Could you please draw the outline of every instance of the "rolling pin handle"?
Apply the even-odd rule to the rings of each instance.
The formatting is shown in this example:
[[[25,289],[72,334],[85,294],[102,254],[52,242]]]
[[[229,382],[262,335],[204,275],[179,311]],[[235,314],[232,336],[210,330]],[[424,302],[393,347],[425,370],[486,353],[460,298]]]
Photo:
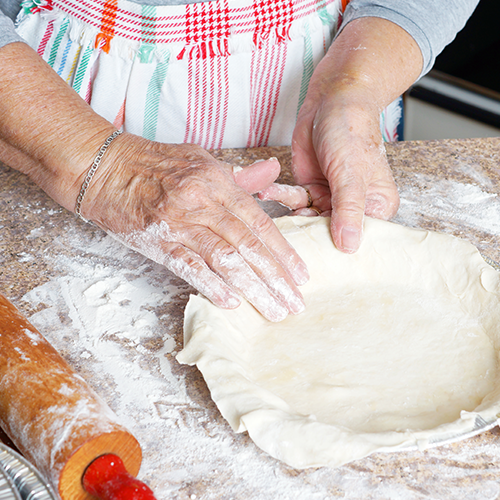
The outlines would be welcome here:
[[[84,489],[90,494],[101,500],[156,500],[152,491],[149,487],[128,473],[122,461],[117,455],[111,454],[105,454],[94,460],[87,468],[82,479]]]

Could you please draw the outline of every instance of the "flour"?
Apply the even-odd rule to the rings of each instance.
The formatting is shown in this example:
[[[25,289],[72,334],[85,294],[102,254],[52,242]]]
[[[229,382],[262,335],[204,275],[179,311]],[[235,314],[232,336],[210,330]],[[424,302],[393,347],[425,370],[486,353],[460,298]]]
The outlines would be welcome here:
[[[266,287],[245,261],[242,256],[249,260],[243,249],[239,248],[240,252],[229,253],[218,250],[214,252],[212,256],[215,267],[225,271],[227,282],[237,290],[244,291],[247,298],[261,313],[271,321],[280,321],[284,319],[288,313],[287,309],[276,300],[269,292]],[[273,279],[272,285],[276,285]]]
[[[182,233],[174,233],[165,221],[149,225],[144,231],[138,231],[128,234],[111,235],[129,248],[138,250],[144,255],[159,264],[164,266],[216,303],[228,307],[237,307],[240,302],[239,298],[208,266],[200,256],[182,244],[184,239]]]
[[[459,223],[474,229],[491,233],[496,235],[500,234],[500,199],[497,193],[487,191],[478,185],[443,179],[439,180],[420,174],[416,174],[412,177],[418,182],[416,187],[402,189],[400,193],[401,203],[396,220],[406,221],[407,224],[416,224],[423,219],[438,219],[440,223],[449,227],[455,226]]]
[[[182,347],[182,339],[173,330],[180,330],[183,306],[191,289],[167,271],[121,245],[109,236],[100,235],[89,241],[74,229],[54,242],[55,247],[66,251],[71,256],[45,257],[58,271],[60,276],[30,291],[23,297],[32,307],[42,309],[28,318],[60,352],[66,353],[72,366],[82,365],[79,360],[84,360],[85,378],[107,401],[122,421],[138,439],[143,449],[144,459],[140,477],[151,485],[158,499],[190,498],[192,483],[212,482],[214,486],[201,499],[219,499],[221,490],[235,493],[242,490],[240,482],[248,483],[243,488],[255,498],[265,498],[269,490],[273,499],[296,498],[298,491],[309,492],[308,499],[323,499],[324,493],[316,494],[317,487],[300,485],[300,490],[290,484],[288,476],[265,457],[244,437],[235,437],[213,407],[208,408],[192,398],[193,389],[185,379],[187,371],[180,368],[172,355]],[[172,310],[172,304],[179,304],[177,312]]]
[[[336,469],[327,468],[296,471],[266,456],[244,435],[235,435],[217,411],[196,370],[178,365],[173,356],[182,348],[182,314],[188,295],[195,291],[163,268],[100,232],[77,224],[69,214],[60,228],[61,237],[47,243],[44,251],[33,255],[51,270],[49,281],[25,294],[24,299],[29,309],[36,311],[28,318],[68,361],[106,401],[142,444],[144,459],[139,477],[151,486],[159,500],[186,500],[195,496],[197,500],[331,500],[339,498],[354,500],[379,500],[390,498],[401,500],[490,500],[498,497],[500,490],[497,479],[500,474],[500,449],[494,435],[477,436],[459,445],[444,446],[424,452],[376,455]],[[499,199],[481,195],[482,190],[476,186],[422,178],[417,179],[426,189],[403,189],[400,220],[409,225],[418,225],[431,209],[441,214],[443,225],[449,211],[458,222],[466,218],[471,226],[498,231]],[[26,231],[26,247],[22,249],[28,254],[33,240],[46,234],[41,226]],[[445,187],[457,187],[473,195],[465,207],[458,193],[446,193]],[[439,198],[451,200],[458,205],[440,207],[434,190],[440,185]],[[434,463],[439,473],[431,476],[422,461]],[[466,468],[472,459],[478,468],[473,470]],[[12,203],[11,210],[20,210],[23,206]],[[464,213],[470,208],[476,209],[473,215]],[[481,481],[472,480],[481,475]],[[262,202],[266,207],[272,202]]]

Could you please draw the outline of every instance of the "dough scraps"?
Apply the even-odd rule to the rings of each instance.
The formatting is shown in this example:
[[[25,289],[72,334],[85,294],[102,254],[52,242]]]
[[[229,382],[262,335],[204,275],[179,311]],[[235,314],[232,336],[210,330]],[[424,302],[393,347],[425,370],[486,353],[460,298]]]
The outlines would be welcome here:
[[[500,332],[500,274],[487,264],[472,244],[449,235],[407,228],[397,224],[366,218],[361,248],[354,254],[343,254],[334,247],[329,231],[330,219],[322,217],[283,217],[276,220],[277,226],[306,262],[312,279],[301,289],[306,302],[306,312],[277,323],[268,322],[247,301],[235,310],[220,309],[201,296],[191,296],[185,312],[185,348],[176,358],[182,363],[196,365],[202,373],[218,408],[236,432],[247,431],[257,445],[272,456],[296,468],[339,465],[377,451],[393,451],[427,447],[461,439],[494,427],[500,412],[500,387],[498,363]]]

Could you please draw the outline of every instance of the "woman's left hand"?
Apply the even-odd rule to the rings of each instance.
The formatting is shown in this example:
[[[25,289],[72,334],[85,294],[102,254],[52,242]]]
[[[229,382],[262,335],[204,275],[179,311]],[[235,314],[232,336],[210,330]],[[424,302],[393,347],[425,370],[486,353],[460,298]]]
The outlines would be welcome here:
[[[358,249],[362,235],[362,223],[364,214],[389,220],[396,212],[399,204],[399,198],[386,157],[380,130],[380,114],[384,108],[405,91],[416,79],[421,71],[423,59],[418,45],[405,30],[385,19],[367,17],[354,20],[345,26],[313,73],[305,100],[300,110],[292,141],[293,172],[296,182],[309,190],[314,207],[326,214],[331,214],[331,232],[335,245],[342,251],[351,253]],[[261,193],[261,198],[274,198],[294,208],[308,207],[308,192],[283,190],[273,186]]]
[[[274,199],[293,209],[295,215],[331,215],[331,228],[333,239],[339,249],[348,253],[356,251],[360,244],[363,215],[389,220],[395,214],[399,205],[399,197],[386,156],[380,130],[379,119],[380,111],[376,108],[352,102],[346,103],[339,91],[330,95],[310,92],[299,114],[292,145],[294,179],[301,187],[288,187],[273,185],[259,193],[260,199]]]

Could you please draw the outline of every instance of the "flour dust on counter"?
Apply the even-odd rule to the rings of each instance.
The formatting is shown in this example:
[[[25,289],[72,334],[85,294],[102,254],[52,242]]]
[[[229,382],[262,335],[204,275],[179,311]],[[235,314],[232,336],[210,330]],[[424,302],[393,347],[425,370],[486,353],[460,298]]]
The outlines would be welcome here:
[[[139,478],[148,482],[159,499],[206,499],[237,498],[243,490],[245,498],[270,498],[274,500],[296,498],[303,494],[314,500],[322,500],[325,496],[320,486],[295,481],[289,473],[260,452],[246,436],[234,436],[210,400],[209,393],[194,369],[179,366],[173,357],[182,346],[182,322],[183,310],[189,294],[195,291],[166,270],[125,247],[112,238],[97,232],[92,239],[70,228],[52,244],[61,251],[56,255],[46,255],[58,271],[59,276],[25,294],[24,298],[36,312],[29,319],[110,405],[121,421],[137,438],[143,447],[143,465]],[[220,497],[223,489],[228,497]]]
[[[467,172],[470,177],[470,182],[461,182],[449,179],[437,179],[431,176],[416,173],[411,176],[412,184],[399,189],[401,201],[398,213],[394,220],[415,227],[423,227],[431,221],[438,221],[441,229],[453,234],[456,227],[463,228],[460,235],[466,235],[480,251],[491,246],[493,235],[495,242],[500,234],[500,197],[489,179],[485,178],[476,171],[467,168]],[[478,233],[484,237],[477,237]]]
[[[340,467],[296,470],[270,457],[257,448],[246,434],[235,434],[219,413],[199,372],[193,368],[179,365],[174,356],[182,347],[183,312],[189,295],[195,291],[166,270],[120,244],[94,227],[79,223],[69,214],[32,189],[27,195],[15,198],[8,193],[9,211],[18,215],[19,237],[25,240],[13,247],[22,251],[12,258],[22,260],[18,266],[36,263],[44,276],[27,290],[23,303],[31,321],[65,358],[105,400],[142,445],[144,460],[139,477],[151,486],[159,500],[337,500],[385,500],[390,497],[402,500],[492,500],[499,497],[500,453],[496,430],[459,443],[427,450],[385,454],[377,453]],[[17,200],[26,198],[40,197],[39,205],[23,207]],[[405,214],[410,223],[422,207],[416,202]],[[32,219],[33,209],[48,207]],[[45,216],[52,210],[58,212],[50,217]]]

